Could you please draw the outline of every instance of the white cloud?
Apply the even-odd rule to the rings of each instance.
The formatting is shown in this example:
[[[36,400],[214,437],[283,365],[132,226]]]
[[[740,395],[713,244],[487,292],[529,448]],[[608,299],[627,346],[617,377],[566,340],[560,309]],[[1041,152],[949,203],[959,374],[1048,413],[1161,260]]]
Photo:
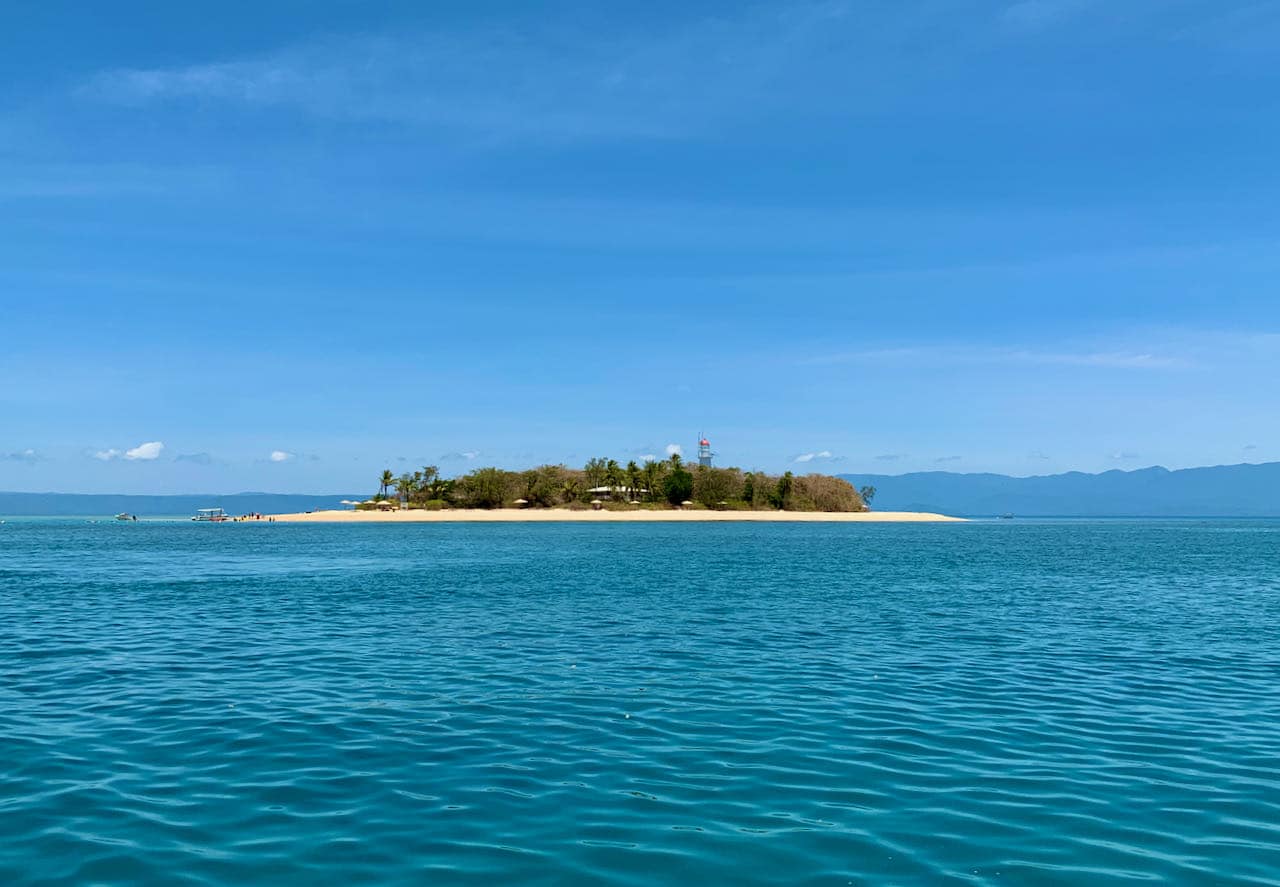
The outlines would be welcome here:
[[[161,454],[165,447],[163,443],[158,441],[152,441],[143,443],[124,452],[123,456],[126,460],[135,461],[152,461],[158,458]]]
[[[461,451],[442,454],[439,458],[440,461],[474,461],[482,454],[478,451]]]
[[[6,461],[21,462],[29,464],[34,464],[38,462],[45,461],[43,456],[31,447],[20,451],[0,455],[0,461]]]
[[[651,462],[656,461],[656,456],[653,454],[643,454],[640,458],[642,462]]]
[[[295,454],[281,450],[273,450],[269,457],[271,462],[278,463],[289,461],[295,458]]]
[[[1133,460],[1139,458],[1140,454],[1129,451],[1118,451],[1112,453],[1110,457],[1112,460],[1119,461],[1124,461]]]
[[[793,460],[796,463],[806,463],[819,460],[830,460],[835,459],[831,451],[825,450],[818,452],[805,453],[796,456]]]
[[[682,447],[678,444],[674,443],[670,443],[665,447],[665,451],[668,457],[679,455],[683,455]]]
[[[120,450],[112,448],[113,449],[101,450],[93,453],[93,457],[101,461],[111,461],[118,458],[122,455]]]

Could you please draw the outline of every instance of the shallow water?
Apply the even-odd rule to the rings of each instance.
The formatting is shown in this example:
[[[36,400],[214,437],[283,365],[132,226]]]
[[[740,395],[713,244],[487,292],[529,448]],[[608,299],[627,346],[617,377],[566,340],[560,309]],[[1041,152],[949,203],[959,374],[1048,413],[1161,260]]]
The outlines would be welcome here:
[[[8,521],[0,539],[0,883],[336,883],[1067,884],[1117,882],[1280,884],[1280,522],[1004,522],[956,525],[464,525],[366,526]]]

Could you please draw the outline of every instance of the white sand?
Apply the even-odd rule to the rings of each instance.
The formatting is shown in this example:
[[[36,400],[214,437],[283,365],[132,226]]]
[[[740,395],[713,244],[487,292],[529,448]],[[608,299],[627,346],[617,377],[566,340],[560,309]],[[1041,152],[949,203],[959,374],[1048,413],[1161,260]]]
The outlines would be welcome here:
[[[845,513],[815,512],[682,510],[652,510],[638,509],[629,511],[548,509],[451,509],[447,510],[356,511],[340,510],[274,515],[277,522],[411,523],[420,522],[753,522],[947,522],[964,520],[939,514],[919,512],[877,512]]]

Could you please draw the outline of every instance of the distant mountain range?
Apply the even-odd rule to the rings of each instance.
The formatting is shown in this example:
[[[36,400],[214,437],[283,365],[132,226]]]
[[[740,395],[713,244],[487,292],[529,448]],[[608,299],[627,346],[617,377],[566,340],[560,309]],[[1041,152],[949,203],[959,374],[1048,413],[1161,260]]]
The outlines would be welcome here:
[[[872,505],[877,510],[931,511],[970,516],[1012,514],[1020,516],[1280,516],[1280,462],[1207,467],[1171,471],[1160,466],[1130,471],[1115,470],[1097,474],[1076,472],[1036,477],[1016,477],[994,474],[962,474],[946,472],[924,472],[895,475],[839,475],[857,486],[871,485],[878,489]]]
[[[115,495],[0,492],[0,516],[109,516],[124,512],[144,517],[163,517],[191,515],[199,508],[222,507],[230,514],[303,512],[323,508],[338,508],[343,499],[364,500],[365,496],[353,494],[341,495],[299,495],[256,493],[251,492],[228,495]]]
[[[1209,467],[1171,471],[1161,467],[1090,474],[1078,472],[1035,477],[927,472],[893,475],[840,474],[856,486],[872,485],[878,490],[872,506],[878,510],[928,511],[970,516],[1011,514],[1022,516],[1280,516],[1280,466],[1279,462]],[[0,492],[0,516],[109,516],[123,511],[143,517],[192,515],[199,507],[222,507],[230,513],[286,513],[338,507],[341,500],[366,498],[359,494],[305,495],[246,493],[227,495],[113,495]]]

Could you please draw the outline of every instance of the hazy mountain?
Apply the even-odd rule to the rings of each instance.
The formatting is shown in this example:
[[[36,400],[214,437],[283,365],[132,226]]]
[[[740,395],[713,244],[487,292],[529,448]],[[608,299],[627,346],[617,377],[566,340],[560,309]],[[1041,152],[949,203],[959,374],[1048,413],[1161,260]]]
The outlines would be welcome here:
[[[1172,471],[1159,467],[1130,471],[1115,470],[1093,475],[1079,472],[1035,477],[1014,477],[995,474],[961,474],[945,472],[925,472],[896,475],[840,475],[857,486],[872,485],[878,489],[872,505],[878,510],[922,510],[964,515],[1085,516],[1280,516],[1280,462],[1209,467]]]
[[[299,495],[256,493],[242,493],[230,495],[121,495],[26,493],[0,492],[0,516],[110,516],[124,511],[141,517],[193,515],[197,508],[222,507],[230,514],[259,513],[286,513],[338,507],[342,499],[364,499],[358,495]]]

